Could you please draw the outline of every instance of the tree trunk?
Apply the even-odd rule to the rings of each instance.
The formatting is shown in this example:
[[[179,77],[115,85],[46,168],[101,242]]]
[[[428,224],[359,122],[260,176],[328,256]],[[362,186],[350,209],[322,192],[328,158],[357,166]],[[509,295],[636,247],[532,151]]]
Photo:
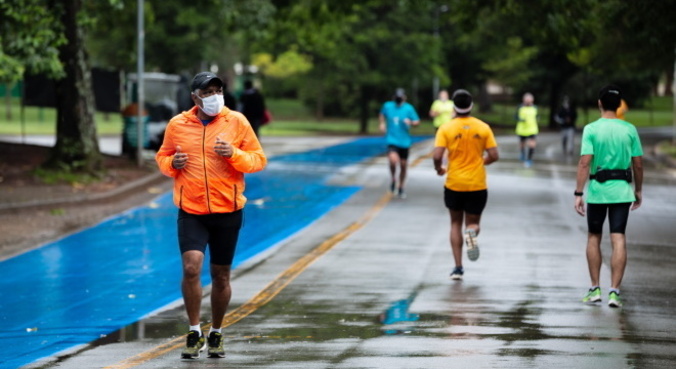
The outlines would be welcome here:
[[[51,167],[86,172],[94,174],[102,169],[102,156],[99,149],[94,121],[94,104],[90,70],[84,45],[84,31],[78,23],[78,16],[82,4],[81,0],[61,1],[50,1],[52,10],[59,14],[64,28],[67,42],[59,48],[59,58],[64,67],[65,77],[56,82],[56,103],[57,115],[56,144],[52,150],[48,166]]]
[[[492,112],[492,101],[488,91],[487,81],[484,81],[479,84],[478,105],[479,105],[477,110],[482,113]]]
[[[672,146],[676,146],[676,93],[674,93],[673,96],[673,101],[672,118],[673,122],[672,129]],[[676,88],[676,57],[674,61],[674,66],[672,84],[672,91],[673,93]],[[675,49],[675,56],[676,54],[676,47]]]

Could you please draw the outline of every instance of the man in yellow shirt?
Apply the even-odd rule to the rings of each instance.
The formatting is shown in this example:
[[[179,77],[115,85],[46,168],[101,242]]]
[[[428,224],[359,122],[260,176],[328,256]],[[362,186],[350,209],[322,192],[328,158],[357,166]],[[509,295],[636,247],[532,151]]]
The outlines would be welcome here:
[[[454,108],[453,100],[449,100],[449,96],[447,90],[441,90],[438,95],[438,99],[434,101],[430,109],[429,114],[433,119],[433,126],[437,129],[443,124],[449,121],[453,118]]]
[[[467,245],[467,256],[472,261],[478,260],[479,254],[477,236],[480,231],[480,220],[487,201],[486,166],[498,160],[499,155],[494,135],[489,126],[481,120],[470,116],[473,105],[471,94],[465,90],[456,90],[453,95],[454,107],[456,118],[442,125],[436,133],[433,155],[434,167],[439,176],[446,174],[444,193],[445,206],[449,209],[451,222],[450,240],[455,263],[455,267],[451,274],[451,278],[457,280],[462,279],[464,272],[462,257],[463,236]],[[447,154],[448,168],[442,166],[443,158]],[[466,229],[463,234],[463,221]]]
[[[522,104],[518,107],[516,115],[517,124],[516,127],[516,133],[519,137],[520,143],[520,159],[524,164],[524,166],[528,168],[532,166],[533,155],[536,145],[536,140],[539,130],[537,121],[538,115],[538,110],[534,103],[534,96],[530,93],[524,93],[522,100]]]

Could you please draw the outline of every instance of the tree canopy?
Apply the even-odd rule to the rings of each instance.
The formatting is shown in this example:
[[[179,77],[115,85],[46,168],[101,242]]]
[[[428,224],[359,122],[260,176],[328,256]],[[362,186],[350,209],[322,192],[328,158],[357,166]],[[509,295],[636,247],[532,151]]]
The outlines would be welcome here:
[[[21,80],[25,72],[44,73],[54,77],[63,76],[63,68],[58,57],[58,47],[66,42],[63,32],[63,27],[58,18],[50,12],[44,0],[1,0],[0,5],[0,82],[11,83]]]
[[[356,2],[299,0],[294,2],[272,1],[278,9],[270,29],[269,38],[259,43],[256,47],[281,55],[292,48],[301,54],[309,56],[313,68],[302,76],[302,82],[297,85],[299,96],[311,104],[315,104],[320,115],[325,109],[343,115],[360,117],[362,133],[366,130],[366,120],[377,113],[377,104],[390,98],[396,88],[403,86],[415,100],[420,85],[428,85],[435,75],[448,83],[448,78],[441,64],[440,44],[431,26],[435,13],[434,4],[415,1],[393,1],[373,0]]]
[[[556,105],[564,93],[581,103],[592,103],[595,91],[602,83],[615,82],[626,88],[628,99],[637,103],[649,96],[660,78],[671,84],[676,56],[676,9],[672,1],[576,0],[427,0],[194,0],[188,3],[177,0],[145,0],[144,4],[146,17],[146,65],[148,70],[170,73],[190,73],[218,66],[221,71],[232,74],[234,64],[255,65],[269,92],[299,97],[314,108],[318,117],[328,114],[360,118],[362,132],[366,130],[366,120],[375,116],[380,103],[390,98],[395,88],[405,87],[410,101],[421,108],[431,102],[436,80],[442,87],[465,88],[479,94],[482,107],[491,106],[485,88],[487,81],[496,81],[509,87],[515,100],[524,91],[534,92],[541,104]],[[44,72],[61,78],[67,74],[59,51],[66,52],[67,33],[59,13],[52,11],[57,0],[0,0],[0,81],[16,82],[25,71]],[[136,0],[84,1],[76,19],[93,65],[133,72],[136,62]]]

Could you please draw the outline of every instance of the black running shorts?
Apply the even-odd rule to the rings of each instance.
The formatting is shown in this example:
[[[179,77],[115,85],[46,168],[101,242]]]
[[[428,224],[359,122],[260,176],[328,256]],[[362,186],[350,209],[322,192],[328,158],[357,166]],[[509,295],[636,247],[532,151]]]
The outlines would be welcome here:
[[[626,229],[631,203],[616,203],[614,204],[587,204],[587,212],[588,232],[594,234],[602,234],[602,229],[607,214],[609,222],[610,233],[619,233],[624,234]]]
[[[522,143],[528,140],[532,139],[536,139],[537,137],[537,135],[531,135],[527,136],[518,136],[520,140],[521,144]]]
[[[409,156],[409,148],[403,148],[393,145],[388,145],[388,153],[393,151],[398,153],[399,156],[401,160],[407,160]]]
[[[454,191],[444,187],[444,199],[446,207],[451,210],[458,211],[463,211],[469,214],[477,215],[481,215],[487,203],[487,190],[474,191],[464,192]]]
[[[181,209],[179,209],[177,224],[178,224],[178,237],[181,254],[187,251],[193,250],[197,250],[204,253],[208,244],[210,255],[210,263],[218,265],[231,265],[233,260],[240,229],[241,229],[243,215],[241,210],[231,213],[224,213],[200,215],[189,214]]]

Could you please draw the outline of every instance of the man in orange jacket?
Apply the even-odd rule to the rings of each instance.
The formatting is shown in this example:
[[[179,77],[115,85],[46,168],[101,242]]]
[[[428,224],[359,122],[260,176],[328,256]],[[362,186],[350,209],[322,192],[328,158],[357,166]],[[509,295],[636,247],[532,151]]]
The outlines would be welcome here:
[[[230,276],[231,266],[242,221],[242,212],[246,199],[243,194],[245,186],[244,173],[260,172],[268,161],[250,124],[242,114],[224,107],[223,82],[212,72],[200,72],[194,78],[191,85],[193,108],[174,117],[167,125],[163,143],[156,156],[156,160],[162,173],[174,179],[173,201],[178,208],[178,238],[183,267],[182,292],[190,326],[186,346],[182,353],[182,358],[197,358],[208,342],[208,356],[213,357],[225,357],[221,325],[231,297]],[[200,277],[207,245],[210,253],[210,269],[212,281],[211,301],[212,309],[212,326],[206,339],[200,327],[200,313],[202,290]]]

